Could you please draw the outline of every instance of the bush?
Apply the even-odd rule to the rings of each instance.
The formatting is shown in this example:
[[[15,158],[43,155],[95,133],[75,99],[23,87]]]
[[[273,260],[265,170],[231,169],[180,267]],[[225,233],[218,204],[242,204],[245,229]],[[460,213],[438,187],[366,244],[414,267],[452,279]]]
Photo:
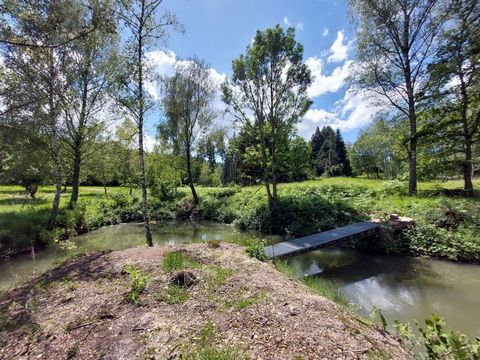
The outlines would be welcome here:
[[[125,301],[129,303],[136,304],[138,303],[140,296],[145,290],[148,277],[146,273],[134,265],[126,265],[123,270],[130,276],[130,289],[125,296]]]
[[[355,210],[348,206],[345,201],[326,197],[319,193],[317,189],[310,188],[299,189],[289,195],[280,197],[271,212],[267,202],[266,201],[252,210],[241,215],[241,217],[235,221],[235,224],[242,229],[258,231],[263,233],[284,234],[294,237],[302,236],[331,229],[339,226],[343,226],[356,221],[364,219],[357,214]]]
[[[417,223],[416,226],[406,231],[402,234],[402,238],[406,243],[409,249],[411,255],[421,255],[438,257],[458,261],[480,261],[480,241],[476,231],[470,228],[460,227],[454,231],[450,231],[446,229],[440,228],[430,224],[422,223]]]
[[[176,184],[173,182],[167,181],[157,180],[155,181],[154,181],[151,187],[151,195],[156,198],[163,202],[168,201],[172,201],[176,199],[175,188]]]
[[[245,250],[248,255],[261,261],[265,261],[268,259],[264,252],[264,249],[266,245],[266,241],[264,240],[260,240],[253,238],[246,240],[246,250]]]
[[[470,339],[465,335],[447,328],[445,320],[436,314],[432,314],[430,318],[426,319],[424,327],[417,325],[419,335],[415,335],[408,323],[402,324],[397,321],[394,322],[394,327],[398,334],[411,348],[420,347],[427,351],[419,354],[422,359],[437,359],[468,360],[480,358],[480,337]]]

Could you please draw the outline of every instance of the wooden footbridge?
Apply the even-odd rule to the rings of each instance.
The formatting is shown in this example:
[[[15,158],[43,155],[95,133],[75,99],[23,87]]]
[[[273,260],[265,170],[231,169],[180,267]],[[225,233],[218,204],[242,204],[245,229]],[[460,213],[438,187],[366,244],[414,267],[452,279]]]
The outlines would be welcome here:
[[[319,233],[300,238],[287,241],[265,247],[264,251],[266,256],[271,259],[276,258],[284,258],[316,250],[328,246],[337,244],[341,242],[348,241],[374,235],[379,231],[380,226],[378,223],[366,222],[361,222]]]

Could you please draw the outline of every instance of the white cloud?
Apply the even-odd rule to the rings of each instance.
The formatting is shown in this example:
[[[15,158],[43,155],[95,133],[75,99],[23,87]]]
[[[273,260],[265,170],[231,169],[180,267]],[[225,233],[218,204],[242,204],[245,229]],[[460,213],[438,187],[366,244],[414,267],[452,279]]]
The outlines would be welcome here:
[[[294,26],[293,25],[286,15],[283,20],[284,25],[288,27]],[[304,28],[304,24],[300,22],[296,24],[295,27],[297,30],[302,31]]]
[[[320,108],[314,108],[307,111],[302,122],[298,126],[299,134],[306,138],[310,138],[316,127],[330,126],[336,129],[337,128],[343,131],[361,128],[369,124],[377,114],[388,109],[388,105],[384,98],[372,94],[365,91],[357,91],[353,88],[349,88],[345,93],[344,97],[336,102],[332,110],[330,111]]]
[[[159,145],[159,142],[153,137],[147,134],[144,134],[144,146],[145,150],[152,153],[156,145]]]
[[[351,44],[350,42],[344,44],[344,35],[343,31],[338,31],[337,36],[334,42],[330,48],[330,55],[327,60],[329,61],[327,62],[340,62],[346,60],[348,56],[348,52]]]
[[[329,34],[329,29],[328,27],[324,27],[322,33],[322,37],[327,37]]]
[[[354,61],[348,60],[343,65],[335,68],[330,75],[323,74],[323,61],[316,57],[310,57],[305,62],[310,69],[314,79],[308,91],[308,95],[313,98],[314,98],[329,92],[337,92],[344,84],[346,79],[350,72],[350,67]]]
[[[177,64],[186,62],[189,60],[181,60],[177,59],[176,54],[172,51],[152,51],[147,54],[147,58],[156,78],[168,77],[173,75]],[[221,99],[221,91],[220,86],[228,76],[224,73],[220,73],[215,69],[211,67],[210,72],[211,78],[217,88],[212,104],[213,109],[217,112],[218,115],[215,121],[216,126],[226,126],[231,124],[226,124],[229,120],[224,117],[225,105]],[[156,82],[149,81],[144,85],[149,94],[157,101],[159,101],[161,97],[161,89]]]

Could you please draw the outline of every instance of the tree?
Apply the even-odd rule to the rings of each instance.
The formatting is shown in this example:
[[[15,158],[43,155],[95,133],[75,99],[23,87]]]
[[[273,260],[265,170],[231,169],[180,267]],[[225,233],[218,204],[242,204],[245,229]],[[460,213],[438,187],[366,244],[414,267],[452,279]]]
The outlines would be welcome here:
[[[329,126],[324,126],[321,130],[317,127],[311,139],[311,151],[310,156],[312,167],[317,177],[318,176],[347,176],[351,175],[351,167],[346,152],[346,146],[343,140],[339,128],[335,131]]]
[[[15,25],[14,37],[12,41],[5,41],[1,42],[4,63],[7,70],[3,80],[8,83],[1,95],[6,109],[2,114],[2,122],[12,124],[27,137],[30,131],[42,133],[45,141],[44,145],[48,150],[53,162],[55,190],[52,207],[48,221],[50,227],[54,226],[58,215],[63,177],[61,156],[62,104],[63,95],[69,87],[73,70],[72,61],[73,53],[69,34],[76,33],[77,29],[76,15],[82,12],[82,4],[74,0],[48,1],[22,1],[6,2],[2,8],[2,27]],[[18,37],[42,45],[37,47],[19,46],[14,45]],[[43,46],[49,44],[64,44],[56,46]]]
[[[430,67],[431,83],[435,89],[433,99],[436,103],[440,100],[441,105],[439,106],[441,114],[442,137],[450,143],[450,147],[453,153],[463,153],[463,160],[461,164],[464,181],[464,190],[469,196],[473,195],[473,184],[472,180],[474,171],[473,149],[475,142],[480,141],[479,133],[480,127],[480,6],[477,0],[458,0],[448,9],[450,25],[441,35],[439,48],[436,59]]]
[[[310,155],[311,151],[309,146],[302,136],[294,136],[289,142],[288,160],[289,168],[289,180],[296,181],[302,181],[307,179],[311,176]]]
[[[402,114],[408,119],[410,131],[408,140],[409,176],[409,193],[414,196],[417,192],[417,140],[420,135],[417,131],[417,118],[423,95],[425,90],[427,66],[434,53],[434,46],[442,21],[439,0],[349,0],[353,15],[357,20],[357,32],[358,44],[357,53],[358,65],[353,79],[359,88],[366,89],[387,99],[394,109]]]
[[[399,140],[399,129],[381,118],[377,118],[371,125],[361,131],[356,141],[349,149],[348,154],[354,173],[358,175],[362,175],[373,176],[379,178],[381,174],[388,178],[394,178],[402,171],[401,163],[402,157],[396,149],[396,144]]]
[[[72,43],[75,54],[74,61],[76,71],[73,75],[71,85],[63,98],[66,129],[64,139],[67,145],[67,154],[72,161],[72,171],[71,176],[72,190],[70,200],[70,206],[74,206],[78,199],[81,169],[84,159],[92,155],[97,150],[95,140],[99,132],[103,130],[105,123],[105,111],[109,99],[108,92],[112,85],[111,77],[115,66],[113,62],[116,45],[115,22],[111,15],[115,11],[108,1],[100,2],[93,0],[89,0],[84,12],[79,15],[79,28],[86,28],[91,21],[90,19],[102,18],[104,26],[98,27],[87,36],[81,37]]]
[[[335,153],[341,167],[339,175],[347,176],[351,176],[351,168],[349,160],[347,156],[347,151],[345,143],[343,140],[341,133],[338,128],[335,133],[334,144]]]
[[[311,146],[311,161],[312,167],[316,176],[320,176],[321,172],[318,166],[317,165],[317,159],[319,155],[324,139],[322,134],[320,131],[319,127],[317,127],[314,133],[311,138],[310,142]]]
[[[145,88],[148,70],[145,63],[145,52],[151,43],[166,37],[166,27],[179,28],[179,24],[174,14],[168,11],[160,13],[163,0],[120,0],[120,18],[125,26],[125,32],[130,36],[126,39],[125,54],[125,65],[122,72],[117,78],[120,86],[117,98],[119,102],[127,111],[137,124],[139,165],[140,173],[140,182],[142,193],[142,211],[144,223],[144,229],[148,246],[153,246],[153,242],[149,222],[147,202],[147,190],[145,174],[144,143],[144,126],[145,116],[152,106]]]
[[[294,126],[303,116],[311,105],[311,101],[307,95],[307,90],[312,80],[310,71],[303,62],[303,46],[295,40],[295,31],[292,27],[284,31],[279,25],[264,31],[257,31],[252,44],[248,45],[245,53],[233,61],[231,83],[225,82],[222,87],[223,93],[223,101],[227,104],[229,112],[234,116],[237,121],[251,129],[250,133],[252,137],[259,139],[258,149],[260,154],[263,173],[263,179],[271,209],[277,199],[278,165],[277,144],[294,132]]]
[[[199,137],[206,134],[210,129],[216,114],[212,107],[212,102],[215,95],[216,87],[210,75],[210,70],[205,61],[193,58],[178,64],[174,75],[165,81],[164,97],[162,101],[162,106],[166,119],[158,127],[160,138],[170,143],[173,150],[183,159],[190,187],[195,204],[199,204],[199,199],[195,189],[192,169],[194,153],[198,152],[198,143]]]
[[[42,140],[37,138],[31,133],[27,138],[21,132],[17,132],[15,128],[0,126],[0,179],[3,183],[23,185],[25,189],[32,199],[34,199],[39,186],[49,181],[49,175],[52,173],[51,164],[48,153],[40,148],[38,144],[42,144]]]

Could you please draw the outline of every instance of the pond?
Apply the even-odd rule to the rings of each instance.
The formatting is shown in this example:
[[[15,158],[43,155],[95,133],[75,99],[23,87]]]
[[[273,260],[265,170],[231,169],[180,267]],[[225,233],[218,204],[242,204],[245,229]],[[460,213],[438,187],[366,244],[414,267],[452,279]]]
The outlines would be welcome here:
[[[416,318],[420,323],[433,312],[437,313],[445,317],[449,326],[471,336],[480,336],[480,266],[460,264],[437,260],[369,254],[349,249],[333,247],[294,257],[288,260],[296,268],[299,273],[322,277],[336,282],[347,299],[364,315],[369,315],[374,305],[381,309],[386,318],[391,322],[395,319],[402,321],[410,321]],[[212,239],[228,241],[251,235],[224,224],[204,222],[170,222],[152,225],[154,244],[172,244],[203,241]],[[107,227],[76,237],[71,242],[76,245],[75,252],[79,253],[100,250],[114,250],[145,245],[145,241],[142,224],[131,223]],[[28,279],[33,273],[40,274],[47,270],[56,263],[70,256],[71,252],[50,248],[37,253],[33,263],[31,255],[17,257],[8,262],[0,263],[0,290],[4,290],[23,280]],[[279,240],[278,236],[270,241]]]

